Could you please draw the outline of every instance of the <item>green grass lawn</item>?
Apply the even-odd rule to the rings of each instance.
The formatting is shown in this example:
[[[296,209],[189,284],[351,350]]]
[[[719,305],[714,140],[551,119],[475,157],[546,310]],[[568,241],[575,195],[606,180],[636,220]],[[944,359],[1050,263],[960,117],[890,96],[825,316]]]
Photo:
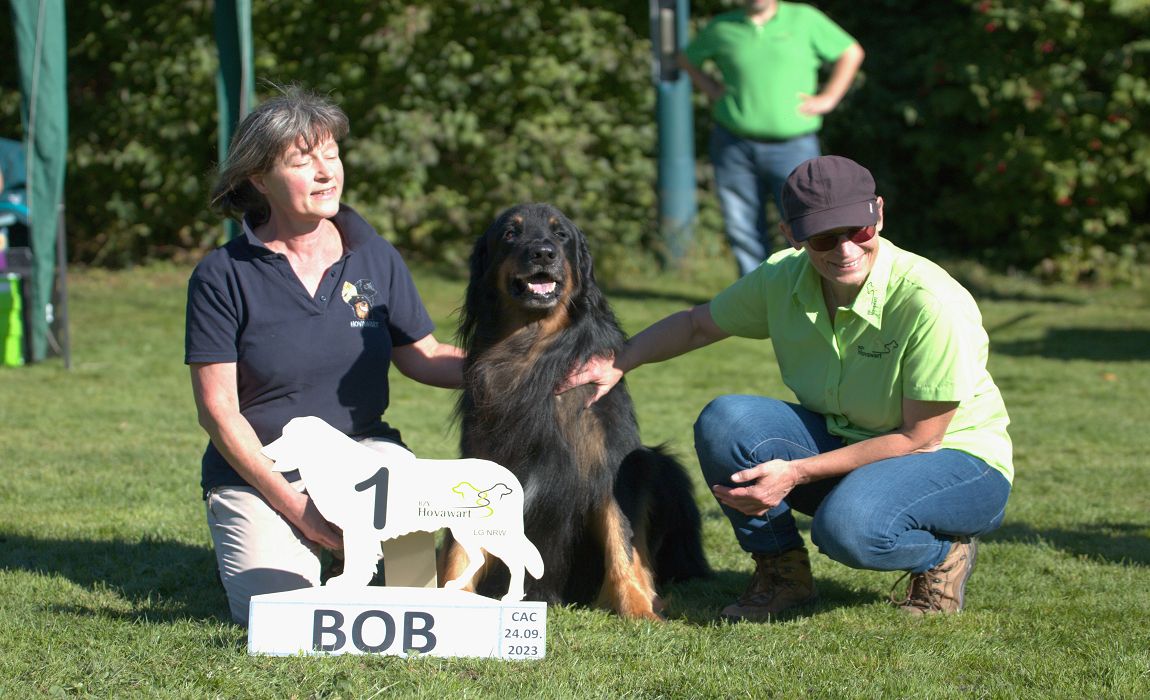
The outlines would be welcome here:
[[[593,609],[550,609],[546,658],[538,662],[356,656],[291,658],[248,657],[244,630],[228,622],[197,487],[204,435],[197,425],[182,355],[184,290],[189,268],[161,266],[119,272],[81,271],[71,277],[73,368],[67,372],[58,360],[0,372],[0,697],[50,696],[287,698],[484,697],[778,697],[1150,697],[1150,542],[1150,297],[1144,292],[1041,287],[960,265],[955,267],[979,299],[992,341],[991,370],[1010,408],[1018,477],[1004,526],[985,540],[963,615],[940,619],[910,620],[884,603],[896,574],[854,571],[816,555],[812,558],[823,599],[806,613],[770,625],[718,624],[714,615],[743,588],[751,565],[696,478],[714,579],[669,589],[670,621],[660,624],[629,622]],[[702,405],[719,393],[756,392],[791,398],[779,381],[769,344],[734,339],[674,361],[637,370],[629,379],[647,443],[666,442],[694,470],[690,428]],[[624,329],[633,333],[664,314],[711,297],[732,274],[725,259],[675,274],[630,277],[609,290]],[[457,435],[449,422],[454,395],[395,378],[390,419],[423,457],[454,458]],[[415,277],[444,339],[451,338],[463,281],[429,268],[415,268]]]

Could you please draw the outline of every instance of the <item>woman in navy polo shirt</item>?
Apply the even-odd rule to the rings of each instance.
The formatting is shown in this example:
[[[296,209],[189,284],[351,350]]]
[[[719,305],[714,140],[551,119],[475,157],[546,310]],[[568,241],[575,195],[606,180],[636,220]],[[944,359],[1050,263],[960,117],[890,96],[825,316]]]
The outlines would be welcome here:
[[[205,257],[192,274],[188,291],[185,362],[189,364],[200,424],[211,438],[202,459],[202,484],[217,561],[234,620],[246,623],[250,596],[317,585],[320,581],[320,548],[339,550],[342,540],[298,484],[271,470],[271,463],[259,450],[281,435],[283,426],[292,418],[311,414],[380,451],[405,450],[398,432],[381,419],[388,406],[388,369],[391,362],[406,376],[434,387],[457,388],[462,380],[462,350],[435,340],[433,326],[400,254],[352,209],[340,203],[345,178],[337,142],[349,131],[346,115],[336,106],[299,88],[289,88],[248,115],[238,127],[210,200],[215,211],[242,220],[243,233]]]

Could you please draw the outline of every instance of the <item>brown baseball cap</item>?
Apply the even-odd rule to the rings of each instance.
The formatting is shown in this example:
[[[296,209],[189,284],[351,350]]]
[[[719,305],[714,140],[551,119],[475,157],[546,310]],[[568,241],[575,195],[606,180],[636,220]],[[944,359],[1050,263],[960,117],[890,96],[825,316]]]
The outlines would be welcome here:
[[[838,228],[877,225],[879,213],[873,177],[867,169],[848,158],[833,155],[813,158],[802,163],[789,175],[782,189],[783,218],[790,227],[795,241],[804,241],[823,232]]]

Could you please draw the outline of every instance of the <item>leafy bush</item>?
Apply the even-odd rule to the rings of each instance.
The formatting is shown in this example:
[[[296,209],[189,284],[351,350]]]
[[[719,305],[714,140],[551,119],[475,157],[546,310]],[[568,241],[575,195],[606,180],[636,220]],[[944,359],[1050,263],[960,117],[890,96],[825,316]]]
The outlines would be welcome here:
[[[464,258],[473,239],[502,208],[523,200],[549,200],[569,212],[616,268],[659,245],[654,231],[653,96],[650,88],[647,45],[616,12],[555,2],[469,2],[464,0],[324,3],[282,0],[255,3],[253,22],[260,97],[270,94],[276,84],[298,83],[331,96],[348,112],[353,130],[345,145],[348,201],[362,210],[381,232],[412,256],[457,261]],[[79,260],[114,265],[205,250],[218,243],[223,230],[204,209],[215,162],[215,55],[210,2],[186,0],[178,5],[148,3],[90,4],[69,9],[71,133],[67,202],[72,255]],[[14,117],[18,104],[0,103]]]
[[[553,2],[477,2],[466,0],[319,5],[306,13],[306,21],[269,21],[269,15],[290,18],[298,3],[289,0],[261,6],[256,21],[261,30],[259,74],[280,81],[297,81],[331,93],[352,117],[352,135],[347,139],[348,201],[360,208],[386,237],[400,242],[407,253],[458,262],[476,237],[502,208],[521,201],[546,200],[557,204],[585,229],[603,260],[626,261],[628,253],[654,247],[653,103],[646,46],[614,12]],[[324,51],[315,51],[316,27],[325,27]]]
[[[470,241],[502,207],[524,200],[549,200],[569,212],[591,237],[604,265],[618,273],[660,247],[656,226],[654,98],[651,81],[646,7],[642,3],[542,0],[433,0],[321,3],[314,0],[269,0],[253,4],[257,75],[278,83],[297,82],[333,96],[348,112],[353,127],[344,149],[348,174],[348,200],[409,255],[457,262],[465,256]],[[1150,95],[1150,0],[824,0],[815,3],[858,38],[868,53],[858,85],[824,126],[824,151],[852,156],[872,168],[888,201],[892,237],[921,250],[967,256],[994,267],[1017,267],[1067,279],[1136,279],[1150,255],[1150,141],[1146,117]],[[68,226],[72,257],[109,266],[199,252],[217,243],[223,231],[204,205],[216,157],[215,51],[209,0],[154,4],[131,0],[119,3],[77,3],[69,6],[71,149],[67,184]],[[14,60],[0,60],[0,116],[18,124]],[[696,99],[700,187],[709,188],[706,104]],[[741,2],[698,0],[691,4],[695,24]],[[701,227],[717,226],[713,195],[700,193]],[[0,50],[10,51],[10,28],[2,28]]]
[[[841,113],[828,120],[827,140],[834,148],[872,166],[889,199],[893,235],[922,246],[974,258],[998,267],[1016,266],[1067,279],[1137,279],[1140,261],[1150,260],[1150,137],[1147,133],[1150,63],[1150,3],[1145,0],[957,0],[942,2],[888,0],[868,3],[825,2],[826,10],[858,37],[867,50],[864,80]]]
[[[82,261],[119,266],[151,257],[175,257],[183,252],[213,245],[219,229],[203,211],[216,148],[215,48],[211,20],[211,2],[184,2],[176,3],[74,3],[68,7],[70,153],[66,182],[67,227],[71,255]]]

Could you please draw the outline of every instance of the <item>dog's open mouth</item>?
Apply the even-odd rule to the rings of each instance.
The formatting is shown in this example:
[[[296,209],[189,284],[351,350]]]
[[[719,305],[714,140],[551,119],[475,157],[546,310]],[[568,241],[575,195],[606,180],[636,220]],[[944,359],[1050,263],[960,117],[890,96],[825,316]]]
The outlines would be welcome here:
[[[510,291],[515,298],[530,303],[550,303],[557,299],[561,289],[559,281],[543,271],[526,277],[516,277],[511,280]]]

